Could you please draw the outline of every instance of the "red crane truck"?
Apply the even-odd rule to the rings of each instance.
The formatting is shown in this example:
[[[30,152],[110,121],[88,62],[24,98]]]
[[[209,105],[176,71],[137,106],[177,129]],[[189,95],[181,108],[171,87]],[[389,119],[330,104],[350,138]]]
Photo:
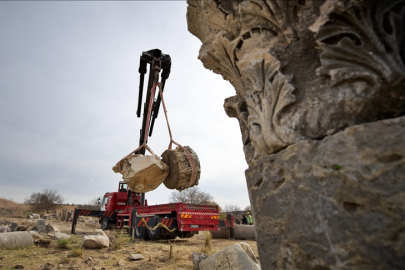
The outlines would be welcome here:
[[[173,203],[149,206],[144,193],[137,193],[128,189],[127,184],[119,181],[118,191],[106,193],[102,199],[99,199],[102,210],[75,209],[72,221],[72,226],[71,233],[75,233],[78,216],[91,216],[98,217],[102,230],[113,229],[126,229],[136,238],[141,238],[155,240],[162,239],[189,238],[200,231],[209,230],[219,230],[220,222],[218,209],[218,205],[201,205],[181,203]],[[148,63],[150,68],[149,76],[148,89],[144,106],[144,111],[140,142],[140,146],[146,141],[144,137],[145,130],[148,130],[149,137],[151,136],[155,119],[157,117],[161,100],[159,94],[156,100],[150,98],[152,85],[157,79],[161,70],[162,92],[166,81],[170,73],[171,61],[170,55],[162,54],[160,50],[156,49],[141,53],[140,64],[139,70],[141,79],[140,82],[137,115],[139,119],[140,115],[144,76],[147,70]],[[221,224],[227,227],[233,227],[233,216],[229,216],[226,221],[221,221]],[[136,154],[145,154],[145,148],[141,148]],[[153,102],[151,111],[148,114],[149,102]],[[148,115],[150,118],[147,122]]]

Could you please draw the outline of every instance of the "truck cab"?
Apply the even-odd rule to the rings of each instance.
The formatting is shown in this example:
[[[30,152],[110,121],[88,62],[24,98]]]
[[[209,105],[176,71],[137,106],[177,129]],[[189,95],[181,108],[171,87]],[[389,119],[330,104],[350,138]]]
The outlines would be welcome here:
[[[118,192],[109,192],[104,195],[104,197],[99,197],[99,201],[101,208],[100,210],[105,211],[125,210],[128,206],[135,207],[143,205],[147,205],[147,200],[144,200],[142,194],[134,192],[128,189],[127,183],[120,181],[118,187]],[[144,203],[141,202],[144,201]]]

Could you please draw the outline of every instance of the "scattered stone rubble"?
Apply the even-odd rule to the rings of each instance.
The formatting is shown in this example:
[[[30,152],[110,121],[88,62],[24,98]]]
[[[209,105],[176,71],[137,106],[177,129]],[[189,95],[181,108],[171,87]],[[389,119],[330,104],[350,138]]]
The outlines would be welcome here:
[[[249,245],[245,242],[241,242],[228,247],[221,251],[209,257],[206,253],[193,252],[191,257],[193,262],[193,270],[242,270],[246,269],[255,270],[261,270],[260,266],[252,250]]]
[[[93,235],[85,235],[83,238],[83,243],[82,241],[81,247],[85,248],[94,249],[109,247],[110,242],[109,237],[105,234],[103,230],[99,229],[93,231]]]

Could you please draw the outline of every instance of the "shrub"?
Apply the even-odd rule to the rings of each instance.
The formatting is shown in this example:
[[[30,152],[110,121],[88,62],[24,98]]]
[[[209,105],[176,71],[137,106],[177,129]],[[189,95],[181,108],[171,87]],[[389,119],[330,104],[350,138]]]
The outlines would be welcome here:
[[[113,247],[117,249],[121,249],[127,242],[128,244],[128,235],[123,233],[122,229],[118,234],[115,235],[115,238],[113,243]]]
[[[69,248],[68,246],[70,242],[71,241],[67,238],[63,238],[65,239],[61,239],[57,240],[57,244],[58,248],[64,249],[68,249]]]

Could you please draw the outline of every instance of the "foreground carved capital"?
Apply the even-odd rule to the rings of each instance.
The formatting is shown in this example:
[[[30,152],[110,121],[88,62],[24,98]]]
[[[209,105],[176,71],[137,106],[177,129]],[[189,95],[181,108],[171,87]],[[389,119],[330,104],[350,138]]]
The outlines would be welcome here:
[[[394,269],[403,267],[405,255],[404,235],[405,227],[405,173],[404,169],[405,107],[405,0],[378,1],[364,0],[234,0],[189,0],[187,16],[189,31],[202,41],[199,57],[205,67],[222,76],[235,87],[236,95],[225,100],[224,108],[228,116],[237,118],[240,125],[246,161],[249,165],[246,176],[255,224],[261,265],[263,269],[366,269],[372,267],[379,269]]]
[[[187,17],[190,32],[197,36],[203,43],[199,56],[205,67],[221,75],[233,85],[239,98],[226,101],[225,108],[229,115],[237,118],[241,124],[247,160],[249,164],[262,157],[279,151],[289,145],[305,139],[318,139],[334,133],[350,125],[378,120],[384,118],[399,116],[405,112],[405,84],[404,49],[405,45],[404,30],[404,19],[405,5],[404,1],[363,1],[359,0],[335,1],[276,0],[258,1],[189,1]]]

